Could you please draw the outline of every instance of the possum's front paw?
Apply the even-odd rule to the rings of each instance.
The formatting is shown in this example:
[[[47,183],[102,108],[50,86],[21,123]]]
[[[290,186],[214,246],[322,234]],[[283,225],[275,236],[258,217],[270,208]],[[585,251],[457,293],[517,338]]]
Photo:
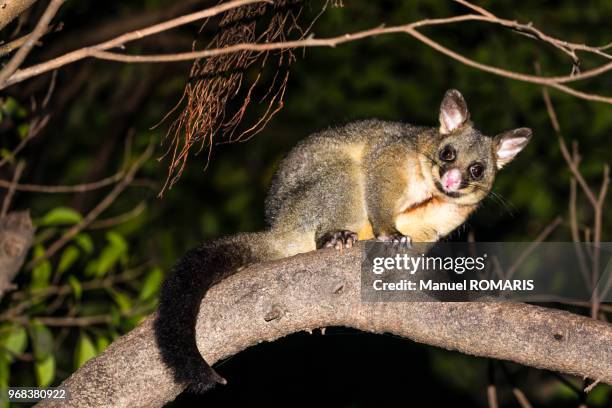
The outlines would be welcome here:
[[[358,240],[358,235],[351,231],[345,230],[340,231],[332,232],[326,234],[321,238],[317,244],[317,248],[328,248],[332,247],[339,250],[343,248],[351,248]]]
[[[412,248],[412,240],[409,236],[403,235],[397,231],[392,233],[386,234],[381,234],[376,237],[379,241],[392,243],[394,246],[398,246],[409,249]]]

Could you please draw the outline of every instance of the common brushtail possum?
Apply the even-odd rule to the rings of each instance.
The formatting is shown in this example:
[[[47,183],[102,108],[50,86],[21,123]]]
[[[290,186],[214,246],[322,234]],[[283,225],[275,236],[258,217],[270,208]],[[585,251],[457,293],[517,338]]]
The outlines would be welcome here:
[[[247,264],[287,257],[325,247],[350,247],[358,240],[375,239],[406,246],[413,242],[433,242],[448,234],[463,223],[490,191],[497,172],[510,161],[527,145],[532,133],[530,129],[520,128],[504,132],[493,137],[486,136],[473,127],[465,100],[457,90],[448,90],[440,106],[438,127],[421,127],[408,124],[375,120],[358,121],[314,134],[297,145],[282,162],[275,176],[266,201],[266,217],[269,227],[263,232],[245,233],[204,243],[188,252],[176,265],[162,288],[156,324],[156,337],[164,360],[175,375],[175,379],[197,391],[205,390],[213,383],[226,383],[203,359],[196,345],[195,326],[201,300],[210,287]]]

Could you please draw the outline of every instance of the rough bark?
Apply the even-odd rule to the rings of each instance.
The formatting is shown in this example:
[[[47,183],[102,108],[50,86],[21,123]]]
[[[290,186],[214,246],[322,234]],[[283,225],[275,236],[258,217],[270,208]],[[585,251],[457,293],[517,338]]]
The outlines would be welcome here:
[[[20,15],[33,4],[38,0],[0,0],[0,30],[1,30],[12,21]]]
[[[35,229],[29,216],[29,212],[25,211],[21,212],[13,212],[0,219],[0,300],[6,292],[14,287],[12,281],[20,269],[24,262],[27,253],[33,242]]]
[[[198,344],[208,362],[215,362],[264,341],[271,341],[295,332],[329,326],[345,326],[376,333],[389,332],[415,341],[475,355],[514,361],[525,365],[588,377],[612,385],[612,325],[567,312],[519,303],[453,303],[423,302],[367,303],[360,300],[360,267],[362,245],[339,254],[333,250],[323,250],[268,263],[250,266],[212,288],[202,303],[198,323]],[[139,327],[116,341],[101,355],[87,363],[62,384],[71,392],[71,400],[63,405],[76,407],[109,406],[119,407],[160,406],[173,399],[182,391],[182,387],[174,382],[171,373],[162,363],[153,332],[153,316],[149,316]],[[54,405],[48,402],[40,406]]]

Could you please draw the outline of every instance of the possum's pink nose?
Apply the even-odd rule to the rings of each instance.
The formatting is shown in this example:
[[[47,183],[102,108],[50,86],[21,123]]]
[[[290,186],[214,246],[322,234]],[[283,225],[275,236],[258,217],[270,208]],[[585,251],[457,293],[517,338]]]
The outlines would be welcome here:
[[[457,169],[453,169],[446,171],[443,175],[441,179],[442,185],[446,191],[452,192],[458,190],[461,185],[462,179],[461,172]]]

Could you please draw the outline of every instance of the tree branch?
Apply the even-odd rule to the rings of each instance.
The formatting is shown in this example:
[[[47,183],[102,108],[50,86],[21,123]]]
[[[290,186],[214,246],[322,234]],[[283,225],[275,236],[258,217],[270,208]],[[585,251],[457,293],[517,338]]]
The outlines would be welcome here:
[[[0,89],[28,78],[58,68],[62,66],[91,56],[96,52],[124,46],[126,43],[159,33],[193,22],[214,16],[229,10],[252,3],[267,2],[272,0],[234,0],[196,12],[179,17],[138,30],[123,34],[110,40],[89,47],[85,47],[68,53],[41,64],[38,64],[18,71],[11,75],[6,82],[0,80]]]
[[[47,8],[40,19],[35,28],[24,43],[16,53],[2,69],[0,72],[0,86],[4,86],[7,80],[19,67],[24,61],[29,53],[38,41],[48,30],[49,24],[65,0],[51,0]]]
[[[218,14],[220,6],[228,9],[249,3],[272,0],[236,0],[196,13],[189,14],[175,19],[123,35],[108,41],[89,47],[79,49],[42,63],[17,71],[7,80],[6,84],[0,84],[0,89],[32,77],[82,59],[91,57],[128,63],[169,62],[191,60],[246,51],[265,51],[317,47],[335,47],[339,45],[385,34],[404,33],[445,55],[467,66],[495,75],[524,82],[547,86],[582,99],[612,104],[612,97],[579,91],[564,84],[598,76],[612,70],[612,62],[605,63],[587,71],[560,76],[543,76],[526,74],[512,71],[479,62],[462,55],[444,46],[417,30],[424,27],[474,21],[490,23],[513,29],[528,36],[544,42],[562,51],[571,57],[575,67],[578,61],[577,51],[593,53],[610,60],[612,56],[605,52],[612,44],[599,47],[594,47],[583,44],[572,43],[547,35],[530,24],[524,24],[496,17],[491,13],[464,0],[458,2],[476,11],[480,14],[468,14],[443,18],[424,19],[408,24],[387,27],[382,26],[361,31],[321,39],[310,37],[298,40],[263,43],[241,43],[221,48],[157,55],[129,55],[108,51],[126,43],[173,28],[201,18]]]
[[[588,377],[612,385],[612,325],[567,312],[519,303],[461,303],[415,302],[371,303],[360,301],[360,267],[364,248],[361,244],[340,254],[333,250],[322,250],[263,264],[253,265],[226,279],[211,289],[202,304],[197,326],[199,347],[208,361],[213,363],[264,341],[271,341],[296,332],[330,326],[347,326],[374,333],[392,333],[419,342],[474,355],[513,361],[530,366]],[[110,406],[121,407],[148,406],[158,407],[175,398],[184,388],[173,380],[172,371],[164,365],[154,337],[154,314],[131,332],[111,344],[104,353],[88,362],[63,383],[70,393],[70,401],[58,403],[48,401],[38,405],[42,407],[57,405],[75,407]]]

